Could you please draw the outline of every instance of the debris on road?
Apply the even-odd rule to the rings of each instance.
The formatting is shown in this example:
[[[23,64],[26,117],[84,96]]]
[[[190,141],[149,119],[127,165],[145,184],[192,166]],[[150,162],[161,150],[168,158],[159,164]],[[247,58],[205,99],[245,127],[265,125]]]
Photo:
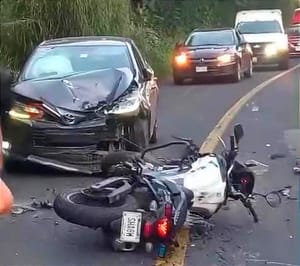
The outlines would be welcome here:
[[[266,144],[266,147],[271,147],[271,144]]]
[[[281,158],[285,158],[287,156],[285,154],[279,153],[276,153],[269,155],[269,157],[272,161],[273,160]]]
[[[293,170],[294,174],[300,174],[300,166],[297,166],[293,167]]]
[[[30,211],[36,211],[36,209],[24,204],[25,205],[21,204],[14,204],[11,212],[12,215],[18,215],[23,214]]]

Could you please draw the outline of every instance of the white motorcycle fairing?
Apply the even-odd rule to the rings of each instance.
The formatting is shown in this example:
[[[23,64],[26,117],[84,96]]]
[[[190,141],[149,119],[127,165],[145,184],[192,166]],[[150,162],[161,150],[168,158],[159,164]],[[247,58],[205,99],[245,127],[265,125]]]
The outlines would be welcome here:
[[[226,181],[225,170],[222,175],[222,168],[216,155],[212,154],[199,158],[193,163],[191,168],[187,170],[169,169],[171,170],[158,170],[155,175],[152,171],[151,175],[158,177],[162,177],[167,178],[174,181],[179,184],[193,191],[194,195],[194,202],[192,207],[192,211],[205,216],[209,217],[215,213],[220,207],[224,202],[226,198]]]

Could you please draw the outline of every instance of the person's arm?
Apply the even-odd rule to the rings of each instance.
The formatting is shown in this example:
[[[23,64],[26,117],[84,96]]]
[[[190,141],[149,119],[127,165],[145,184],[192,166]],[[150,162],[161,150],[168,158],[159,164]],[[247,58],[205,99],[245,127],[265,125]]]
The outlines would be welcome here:
[[[0,179],[0,215],[4,214],[8,214],[12,211],[11,210],[13,203],[13,197],[11,192],[7,186],[3,181],[4,180]]]
[[[0,128],[0,215],[5,214],[7,214],[11,212],[11,210],[13,203],[13,196],[10,190],[1,178],[3,174],[3,163],[2,144],[2,138],[1,125]],[[0,118],[1,120],[1,116]]]

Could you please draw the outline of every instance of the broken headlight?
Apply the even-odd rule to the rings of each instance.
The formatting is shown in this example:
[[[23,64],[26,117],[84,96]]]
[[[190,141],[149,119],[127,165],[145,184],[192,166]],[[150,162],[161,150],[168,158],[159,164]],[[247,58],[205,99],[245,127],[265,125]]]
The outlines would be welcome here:
[[[132,113],[138,111],[141,101],[141,95],[137,87],[133,87],[135,88],[130,89],[130,91],[124,95],[119,98],[113,105],[111,109],[106,112],[109,114],[125,114]]]

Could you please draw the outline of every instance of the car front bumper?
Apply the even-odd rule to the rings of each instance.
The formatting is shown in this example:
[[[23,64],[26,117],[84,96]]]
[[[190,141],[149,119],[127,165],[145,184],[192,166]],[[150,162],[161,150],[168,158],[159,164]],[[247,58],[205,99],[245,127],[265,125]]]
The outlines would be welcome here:
[[[108,152],[108,142],[119,142],[122,133],[117,127],[109,129],[105,122],[101,120],[97,121],[91,121],[75,126],[65,126],[52,122],[35,122],[27,123],[9,118],[4,128],[4,140],[6,144],[6,150],[4,150],[4,155],[18,160],[28,161],[64,170],[89,174],[101,172],[101,160]]]
[[[267,65],[280,64],[283,60],[288,59],[289,55],[289,51],[288,49],[280,51],[278,51],[273,55],[267,55],[265,51],[265,46],[262,45],[258,48],[254,48],[257,46],[253,45],[252,44],[253,58],[253,64],[256,65]]]
[[[216,77],[229,76],[234,74],[236,70],[236,62],[228,63],[228,64],[208,63],[194,63],[194,62],[182,67],[174,66],[173,67],[173,71],[177,76],[187,78]]]

